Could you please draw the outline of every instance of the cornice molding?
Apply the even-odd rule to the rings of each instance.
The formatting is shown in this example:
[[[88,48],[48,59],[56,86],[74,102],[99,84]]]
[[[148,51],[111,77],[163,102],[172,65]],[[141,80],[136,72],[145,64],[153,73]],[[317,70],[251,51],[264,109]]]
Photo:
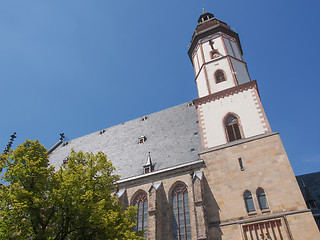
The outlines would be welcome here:
[[[194,105],[197,107],[203,104],[220,99],[221,98],[227,97],[234,94],[245,91],[249,89],[257,88],[257,84],[256,80],[254,80],[234,87],[223,90],[219,92],[208,95],[204,97],[193,100]]]
[[[209,223],[209,227],[213,227],[220,226],[220,227],[229,225],[240,224],[244,224],[254,222],[263,221],[272,219],[277,218],[281,218],[289,215],[298,214],[309,212],[311,212],[311,210],[310,209],[306,209],[304,210],[290,211],[282,213],[265,216],[258,217],[246,219],[234,221],[215,222],[213,222]]]
[[[122,179],[116,182],[119,184],[119,187],[122,188],[126,185],[131,185],[132,183],[137,184],[137,183],[150,181],[155,175],[159,180],[159,177],[164,176],[172,175],[184,172],[193,171],[199,168],[204,167],[205,163],[202,159],[198,159],[198,160],[180,165],[152,172],[145,174],[132,177],[126,179]]]

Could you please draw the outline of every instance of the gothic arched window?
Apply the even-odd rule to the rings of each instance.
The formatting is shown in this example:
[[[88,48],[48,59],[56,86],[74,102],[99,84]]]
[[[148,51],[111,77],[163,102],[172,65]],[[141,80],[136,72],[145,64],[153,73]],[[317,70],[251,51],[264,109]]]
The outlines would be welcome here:
[[[215,74],[215,77],[216,83],[220,83],[221,82],[226,81],[225,75],[223,71],[221,70],[217,70]]]
[[[247,212],[251,212],[255,211],[255,208],[251,192],[247,190],[246,192],[245,190],[244,196],[243,194],[245,203],[247,211]]]
[[[144,231],[144,238],[147,238],[147,227],[148,209],[148,205],[147,194],[143,192],[144,193],[139,193],[134,200],[134,206],[137,206],[137,224],[135,230],[138,231]]]
[[[241,137],[241,133],[240,131],[238,119],[233,115],[229,115],[226,119],[225,121],[225,125],[228,137],[229,142],[243,138]]]
[[[257,197],[259,205],[259,206],[261,210],[268,209],[268,203],[267,205],[266,195],[263,189],[261,188],[260,187],[257,191]]]
[[[173,239],[176,240],[191,240],[191,234],[190,217],[189,208],[188,195],[188,191],[186,186],[182,184],[178,184],[174,189],[172,194],[172,198],[173,220]]]

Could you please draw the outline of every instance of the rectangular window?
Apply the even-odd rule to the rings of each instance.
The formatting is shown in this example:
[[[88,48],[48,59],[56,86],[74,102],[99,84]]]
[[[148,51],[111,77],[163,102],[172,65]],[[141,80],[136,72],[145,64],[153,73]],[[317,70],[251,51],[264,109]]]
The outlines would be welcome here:
[[[239,165],[242,172],[244,170],[243,163],[241,158],[238,158]]]

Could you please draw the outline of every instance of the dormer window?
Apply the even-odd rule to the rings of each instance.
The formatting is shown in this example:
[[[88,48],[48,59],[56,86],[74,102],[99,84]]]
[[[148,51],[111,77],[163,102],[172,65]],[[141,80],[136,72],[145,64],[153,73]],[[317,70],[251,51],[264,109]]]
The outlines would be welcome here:
[[[143,121],[147,120],[147,116],[143,116],[141,119],[141,121]]]
[[[153,165],[151,159],[151,155],[149,151],[148,154],[147,160],[144,166],[143,165],[144,171],[145,174],[152,172],[153,168]]]
[[[139,144],[141,144],[145,142],[146,141],[146,137],[144,136],[140,136],[139,139]]]

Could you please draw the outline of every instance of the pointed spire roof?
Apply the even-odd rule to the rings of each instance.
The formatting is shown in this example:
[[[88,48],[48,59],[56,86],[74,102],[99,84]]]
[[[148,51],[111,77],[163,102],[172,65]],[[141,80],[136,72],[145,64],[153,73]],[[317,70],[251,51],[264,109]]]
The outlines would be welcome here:
[[[149,150],[147,160],[144,166],[144,167],[151,166],[152,166],[151,155]]]

